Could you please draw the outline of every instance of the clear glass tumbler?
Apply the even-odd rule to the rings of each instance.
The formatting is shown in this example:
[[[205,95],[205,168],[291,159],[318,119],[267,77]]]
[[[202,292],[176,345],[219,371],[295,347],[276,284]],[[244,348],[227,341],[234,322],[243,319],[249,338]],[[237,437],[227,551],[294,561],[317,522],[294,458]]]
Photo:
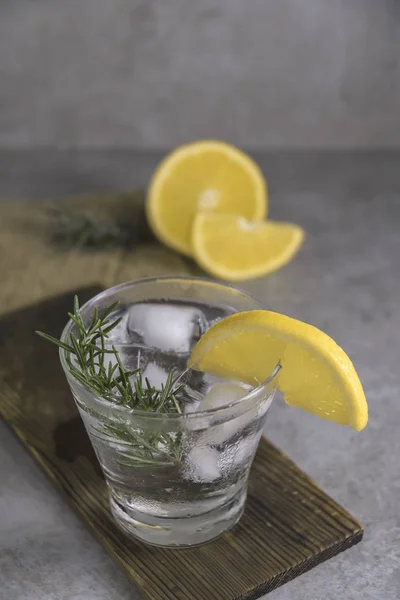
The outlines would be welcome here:
[[[249,473],[276,387],[279,364],[266,382],[253,389],[240,382],[220,380],[208,374],[186,368],[186,362],[196,341],[216,321],[235,312],[261,308],[254,299],[238,289],[203,279],[177,277],[148,279],[120,285],[100,293],[81,308],[81,315],[86,325],[90,322],[96,307],[100,312],[118,299],[119,305],[114,317],[122,317],[120,324],[110,334],[110,343],[115,345],[126,369],[141,368],[153,386],[160,388],[172,366],[176,383],[182,386],[185,398],[184,409],[181,413],[165,413],[134,410],[95,395],[70,374],[64,350],[60,350],[61,363],[108,485],[111,509],[120,527],[144,542],[161,546],[180,547],[197,545],[213,539],[234,525],[242,515],[246,499]],[[64,330],[61,339],[66,343],[76,327],[70,320]]]

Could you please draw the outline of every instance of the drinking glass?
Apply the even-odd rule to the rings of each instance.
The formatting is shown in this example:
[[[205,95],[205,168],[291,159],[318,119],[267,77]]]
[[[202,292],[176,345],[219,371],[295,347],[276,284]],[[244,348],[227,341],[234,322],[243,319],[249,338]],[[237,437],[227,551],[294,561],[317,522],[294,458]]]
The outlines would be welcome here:
[[[111,510],[119,526],[128,533],[149,544],[171,547],[194,546],[211,540],[236,524],[244,510],[250,469],[276,388],[279,369],[279,364],[268,379],[255,389],[241,382],[223,380],[185,366],[192,348],[203,333],[218,320],[239,311],[259,309],[260,305],[249,295],[233,287],[204,279],[180,277],[168,278],[161,277],[122,284],[98,294],[80,309],[85,326],[90,324],[95,307],[100,312],[118,300],[119,306],[110,318],[121,317],[121,322],[110,333],[108,344],[115,346],[127,370],[141,369],[149,384],[158,389],[166,382],[169,370],[173,369],[175,385],[183,386],[183,409],[181,413],[165,413],[135,410],[96,395],[70,373],[64,350],[60,349],[61,363],[102,470],[108,487]],[[68,342],[71,333],[76,333],[76,325],[69,320],[62,334],[61,341]],[[116,360],[110,353],[109,361]]]

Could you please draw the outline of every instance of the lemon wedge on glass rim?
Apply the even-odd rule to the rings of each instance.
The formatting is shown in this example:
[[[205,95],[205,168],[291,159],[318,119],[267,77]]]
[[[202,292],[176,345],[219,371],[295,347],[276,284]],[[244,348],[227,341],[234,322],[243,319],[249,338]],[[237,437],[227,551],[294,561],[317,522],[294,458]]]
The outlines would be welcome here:
[[[146,200],[146,215],[152,231],[161,242],[177,251],[192,256],[192,244],[191,240],[193,220],[198,212],[236,215],[251,221],[263,220],[266,216],[268,196],[266,183],[259,167],[249,156],[235,147],[221,141],[209,140],[202,140],[178,147],[164,158],[155,171],[151,180]]]
[[[313,326],[281,314],[264,310],[237,313],[219,321],[203,335],[194,348],[188,361],[188,366],[221,377],[240,381],[256,386],[266,380],[280,360],[282,366],[278,386],[287,404],[301,408],[322,418],[360,430],[366,426],[368,419],[368,408],[364,392],[358,375],[349,357],[328,335]]]

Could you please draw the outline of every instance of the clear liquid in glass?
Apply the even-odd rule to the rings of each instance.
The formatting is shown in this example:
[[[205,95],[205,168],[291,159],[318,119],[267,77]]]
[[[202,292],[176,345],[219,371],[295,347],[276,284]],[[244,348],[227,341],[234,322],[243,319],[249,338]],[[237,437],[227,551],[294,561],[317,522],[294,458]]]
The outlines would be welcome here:
[[[216,322],[234,312],[229,306],[225,307],[188,301],[142,302],[122,307],[112,318],[123,317],[120,323],[109,335],[109,345],[114,344],[126,369],[134,370],[140,367],[151,385],[159,389],[165,384],[169,370],[174,367],[174,378],[185,384],[183,412],[187,416],[180,419],[139,419],[133,413],[126,417],[107,416],[89,408],[74,390],[75,397],[109,487],[112,511],[122,528],[150,543],[173,546],[194,545],[215,537],[235,523],[242,513],[246,497],[247,479],[272,398],[271,390],[259,390],[248,409],[243,410],[237,402],[252,390],[243,382],[222,380],[200,371],[185,369],[191,350],[204,332]],[[203,412],[229,405],[235,403],[233,407],[217,414]],[[115,362],[114,355],[108,355],[107,361]]]

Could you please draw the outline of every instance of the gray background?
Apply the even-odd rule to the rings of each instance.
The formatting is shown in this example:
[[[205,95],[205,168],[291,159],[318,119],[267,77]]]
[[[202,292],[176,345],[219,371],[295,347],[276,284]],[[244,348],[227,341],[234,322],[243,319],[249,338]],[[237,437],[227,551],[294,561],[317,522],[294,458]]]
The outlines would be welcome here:
[[[163,150],[187,140],[215,136],[254,150],[270,184],[272,218],[296,221],[307,230],[307,241],[294,263],[267,278],[246,284],[246,288],[269,306],[322,327],[345,347],[354,361],[364,383],[370,407],[370,424],[361,435],[275,403],[267,427],[267,435],[364,524],[366,533],[363,543],[270,594],[270,600],[400,600],[400,481],[399,338],[400,324],[398,262],[400,238],[400,153],[384,150],[400,146],[400,2],[389,0],[0,0],[0,198],[45,198],[74,193],[129,189],[146,183]],[[0,423],[0,600],[136,600],[140,596],[90,535],[5,426]],[[360,149],[364,152],[296,152],[303,148]]]
[[[62,146],[131,147],[143,149],[165,148],[198,137],[219,137],[249,148],[302,147],[394,147],[400,142],[400,6],[398,0],[0,0],[0,147]]]

